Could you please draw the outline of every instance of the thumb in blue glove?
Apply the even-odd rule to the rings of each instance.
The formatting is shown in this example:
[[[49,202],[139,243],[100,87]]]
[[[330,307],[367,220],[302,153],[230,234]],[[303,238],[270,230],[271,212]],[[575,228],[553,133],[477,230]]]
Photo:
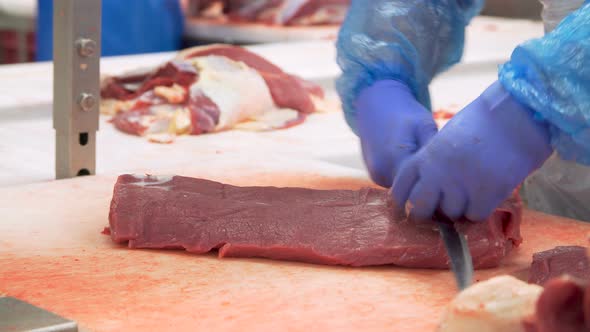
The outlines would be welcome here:
[[[387,188],[391,187],[395,175],[401,163],[417,151],[438,131],[431,113],[417,101],[408,87],[403,83],[393,80],[384,80],[376,83],[362,91],[356,101],[357,117],[357,127],[362,149],[364,160],[373,181],[379,185]]]
[[[407,200],[412,205],[410,214],[419,219],[429,219],[439,206],[443,213],[454,219],[464,216],[472,221],[483,221],[494,211],[531,172],[540,167],[551,154],[549,130],[547,125],[534,119],[533,111],[518,103],[497,81],[487,89],[482,95],[460,112],[421,150],[403,164],[396,176],[392,190],[394,200],[399,207],[404,207]]]

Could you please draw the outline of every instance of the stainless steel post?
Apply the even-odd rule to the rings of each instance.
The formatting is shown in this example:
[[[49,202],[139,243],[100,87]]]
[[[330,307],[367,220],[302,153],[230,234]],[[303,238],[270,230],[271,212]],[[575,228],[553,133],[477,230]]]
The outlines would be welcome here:
[[[99,127],[100,69],[101,0],[55,0],[53,18],[53,62],[54,66],[53,81],[53,121],[56,132],[56,179],[70,178],[77,176],[95,174],[96,166],[96,133]]]

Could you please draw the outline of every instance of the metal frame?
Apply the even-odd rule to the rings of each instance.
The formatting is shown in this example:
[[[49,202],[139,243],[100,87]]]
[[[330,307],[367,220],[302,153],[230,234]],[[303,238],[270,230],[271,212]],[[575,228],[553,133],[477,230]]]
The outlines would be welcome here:
[[[76,322],[66,319],[46,310],[15,298],[9,297],[0,297],[0,331],[24,331],[47,332],[76,332],[80,331]]]
[[[100,66],[101,4],[101,0],[55,0],[53,18],[53,57],[54,69],[53,80],[54,84],[53,93],[53,122],[56,133],[56,179],[69,178],[82,175],[94,175],[96,170],[96,133],[99,128]]]

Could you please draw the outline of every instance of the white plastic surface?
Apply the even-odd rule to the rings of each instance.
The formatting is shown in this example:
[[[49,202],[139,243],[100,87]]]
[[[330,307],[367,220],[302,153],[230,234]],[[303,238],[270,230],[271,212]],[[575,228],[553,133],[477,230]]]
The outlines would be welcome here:
[[[13,16],[18,16],[30,18],[35,18],[37,11],[37,0],[0,0],[0,12]]]
[[[255,43],[267,43],[291,41],[334,39],[338,32],[339,26],[296,26],[292,27],[280,26],[274,26],[258,23],[230,23],[204,19],[193,18],[188,20],[185,26],[185,34],[189,37],[199,40],[206,41],[221,41],[229,43],[238,43],[242,44]]]

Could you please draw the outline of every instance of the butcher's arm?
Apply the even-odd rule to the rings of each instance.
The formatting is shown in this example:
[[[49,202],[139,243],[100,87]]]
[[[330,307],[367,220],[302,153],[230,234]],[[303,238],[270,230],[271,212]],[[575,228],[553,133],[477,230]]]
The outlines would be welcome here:
[[[535,119],[548,123],[551,139],[551,144],[563,159],[575,161],[590,166],[590,1],[586,1],[582,7],[564,19],[556,29],[542,38],[529,41],[522,44],[515,49],[509,61],[499,69],[499,80],[508,92],[517,100],[533,110]]]
[[[337,43],[338,52],[337,59],[343,73],[337,83],[338,91],[344,103],[344,108],[349,124],[355,129],[355,113],[354,101],[362,90],[380,80],[398,80],[408,86],[419,102],[427,108],[430,108],[428,85],[434,76],[460,61],[463,51],[465,27],[480,10],[484,0],[353,0],[339,35]]]
[[[429,111],[430,101],[428,86],[434,76],[460,61],[463,51],[465,27],[480,10],[484,0],[353,0],[338,37],[337,46],[337,59],[343,75],[337,80],[337,89],[341,98],[346,119],[350,127],[360,137],[365,162],[374,181],[385,187],[391,186],[393,177],[402,161],[415,152],[436,133],[436,126]]]
[[[484,220],[525,178],[542,165],[555,149],[562,159],[590,165],[590,23],[590,0],[585,5],[564,19],[556,29],[543,37],[523,43],[514,50],[510,60],[500,68],[498,81],[493,84],[473,102],[460,112],[419,152],[407,160],[396,175],[393,187],[393,193],[397,202],[402,205],[408,200],[413,204],[417,217],[428,218],[438,206],[450,217],[458,217],[464,215],[473,220]]]

